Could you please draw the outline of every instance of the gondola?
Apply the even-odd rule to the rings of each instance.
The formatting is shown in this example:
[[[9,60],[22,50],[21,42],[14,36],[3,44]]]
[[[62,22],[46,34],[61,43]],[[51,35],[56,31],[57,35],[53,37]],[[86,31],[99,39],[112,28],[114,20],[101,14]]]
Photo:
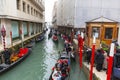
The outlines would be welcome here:
[[[35,45],[35,41],[32,41],[28,44],[24,46],[27,48],[31,48],[31,50],[34,46]]]
[[[31,44],[27,44],[26,47],[27,48],[32,48],[33,46],[32,42]]]
[[[36,42],[39,42],[43,40],[44,38],[44,33],[42,33],[36,40]]]
[[[65,53],[62,53],[57,61],[57,62],[54,67],[53,66],[52,72],[49,78],[49,80],[69,80],[69,79],[70,75],[69,77],[70,73],[69,74],[70,70],[70,60],[69,56]]]
[[[52,37],[52,33],[51,31],[48,35],[48,38],[51,38]]]
[[[7,71],[12,68],[16,65],[23,61],[31,52],[31,49],[25,48],[21,48],[19,52],[17,57],[19,57],[16,61],[11,63],[12,64],[4,64],[6,63],[0,64],[0,74],[1,74]]]
[[[54,34],[52,37],[52,39],[54,42],[58,42],[58,38],[57,35]]]

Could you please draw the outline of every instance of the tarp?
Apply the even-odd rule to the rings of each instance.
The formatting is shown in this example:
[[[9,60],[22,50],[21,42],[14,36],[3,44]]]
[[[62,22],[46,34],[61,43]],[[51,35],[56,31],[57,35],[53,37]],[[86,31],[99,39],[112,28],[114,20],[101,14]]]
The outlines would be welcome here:
[[[107,18],[110,19],[114,20],[118,22],[120,22],[120,4],[119,6],[120,0],[76,0],[75,4],[76,6],[75,18],[76,16],[75,21],[75,27],[84,27],[86,26],[85,23],[86,22],[96,18],[98,18],[102,16]]]
[[[85,22],[98,18],[103,16],[104,17],[115,21],[120,22],[120,4],[119,6],[120,0],[60,0],[58,1],[57,10],[57,25],[67,26],[68,25],[74,25],[75,28],[84,28],[86,27],[86,23]]]

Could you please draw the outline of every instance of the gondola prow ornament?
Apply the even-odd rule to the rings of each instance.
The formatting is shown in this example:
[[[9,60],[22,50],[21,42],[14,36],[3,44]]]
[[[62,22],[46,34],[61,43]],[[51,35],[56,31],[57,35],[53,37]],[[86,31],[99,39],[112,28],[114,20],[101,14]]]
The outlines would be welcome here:
[[[4,51],[6,47],[5,48],[6,44],[5,46],[5,41],[6,31],[4,27],[4,24],[1,29],[1,33],[3,38],[3,41]]]

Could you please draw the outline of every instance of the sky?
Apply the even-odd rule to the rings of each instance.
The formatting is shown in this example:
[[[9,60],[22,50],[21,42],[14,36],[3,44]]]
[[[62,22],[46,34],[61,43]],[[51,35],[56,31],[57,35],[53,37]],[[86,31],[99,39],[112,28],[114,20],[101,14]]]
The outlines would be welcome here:
[[[45,21],[47,22],[51,22],[52,18],[52,9],[53,11],[54,2],[58,0],[45,0]]]

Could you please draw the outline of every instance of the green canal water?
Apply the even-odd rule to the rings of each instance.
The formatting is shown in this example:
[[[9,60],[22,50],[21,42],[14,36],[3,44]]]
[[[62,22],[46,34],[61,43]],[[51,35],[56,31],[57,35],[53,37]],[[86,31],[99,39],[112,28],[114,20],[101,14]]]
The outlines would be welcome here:
[[[35,44],[35,45],[33,49],[31,54],[21,63],[16,66],[12,69],[8,71],[1,75],[0,76],[0,80],[49,80],[49,77],[51,72],[51,68],[55,65],[56,61],[56,60],[58,57],[58,52],[62,50],[63,48],[63,42],[60,38],[59,43],[60,44],[55,44],[52,40],[47,38],[47,33],[46,36],[44,40],[39,43]],[[72,62],[71,65],[70,80],[87,80],[83,72],[81,71],[79,71],[79,67],[78,63],[74,62]]]

